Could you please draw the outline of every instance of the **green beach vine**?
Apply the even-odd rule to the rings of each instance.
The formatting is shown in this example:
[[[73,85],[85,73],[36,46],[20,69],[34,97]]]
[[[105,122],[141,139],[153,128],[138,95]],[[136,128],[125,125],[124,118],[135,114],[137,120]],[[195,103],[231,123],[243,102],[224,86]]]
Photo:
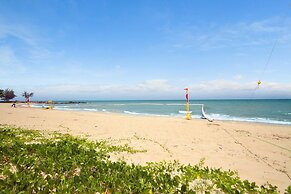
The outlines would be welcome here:
[[[65,134],[53,133],[48,134],[40,131],[28,130],[4,125],[0,125],[0,193],[279,193],[277,187],[270,184],[259,186],[255,183],[240,179],[236,172],[212,168],[203,165],[203,161],[196,165],[183,165],[176,161],[170,162],[148,163],[144,165],[129,164],[121,160],[115,162],[110,160],[110,153],[123,152],[127,152],[132,154],[145,151],[136,150],[127,145],[111,145],[104,141],[90,141]],[[285,191],[290,193],[290,187]]]

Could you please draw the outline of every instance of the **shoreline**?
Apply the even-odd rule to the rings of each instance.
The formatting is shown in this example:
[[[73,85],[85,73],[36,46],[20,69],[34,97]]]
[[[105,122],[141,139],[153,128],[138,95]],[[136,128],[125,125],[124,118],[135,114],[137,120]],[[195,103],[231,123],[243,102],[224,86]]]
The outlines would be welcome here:
[[[4,103],[0,105],[0,124],[6,124],[31,129],[50,131],[57,131],[63,133],[68,133],[77,136],[85,137],[92,140],[100,140],[105,139],[110,141],[115,144],[128,144],[137,149],[146,149],[147,153],[138,153],[133,155],[127,154],[123,154],[114,158],[123,157],[129,162],[143,164],[147,162],[171,161],[178,160],[184,164],[197,164],[201,159],[205,158],[205,164],[210,167],[215,167],[227,170],[229,169],[238,171],[240,177],[244,179],[255,181],[260,184],[269,183],[277,185],[282,192],[291,184],[291,180],[287,177],[291,175],[291,126],[262,123],[256,123],[236,121],[220,121],[208,122],[207,120],[195,119],[188,121],[182,118],[172,117],[161,117],[124,114],[120,113],[77,111],[55,110],[46,110],[39,108],[11,108],[9,104]]]
[[[207,113],[209,114],[205,114],[210,118],[216,121],[229,122],[242,122],[251,123],[276,125],[291,126],[291,122],[290,121],[282,120],[277,120],[265,117],[246,117],[234,116],[226,115],[218,113]],[[167,114],[143,113],[139,112],[124,110],[121,111],[123,112],[113,111],[109,111],[106,109],[99,110],[95,108],[62,108],[57,107],[53,108],[56,110],[71,111],[75,111],[103,113],[120,114],[130,115],[134,116],[159,117],[180,118],[184,118],[184,115],[179,114],[175,113]],[[57,101],[56,106],[60,105],[81,104],[86,104],[89,102],[83,101],[75,101],[77,102],[71,101],[68,102],[58,102]],[[39,105],[44,105],[44,103],[39,103],[31,102],[31,108],[43,108]],[[199,115],[195,114],[192,114],[192,119],[202,119]],[[25,106],[25,103],[21,102],[22,103],[18,103],[19,106]],[[120,102],[122,101],[103,101],[105,102]],[[281,99],[281,100],[285,100],[286,99]],[[131,101],[134,102],[136,101]],[[217,118],[220,117],[222,118]],[[224,118],[227,117],[229,118]]]
[[[102,111],[95,111],[77,110],[71,110],[53,109],[57,111],[61,111],[68,112],[66,111],[73,112],[82,112],[86,113],[88,112],[93,113],[108,114],[123,115],[131,117],[145,117],[170,118],[177,118],[186,120],[185,117],[186,116],[181,116],[163,115],[158,115],[146,113],[142,113],[132,114],[125,113],[119,112],[121,113],[116,112]],[[233,123],[237,123],[254,124],[263,125],[270,126],[268,125],[277,126],[290,126],[291,128],[291,124],[272,123],[252,121],[233,120],[224,120],[216,119],[212,121],[215,122],[220,122]],[[191,117],[193,118],[191,120],[197,121],[201,120],[209,122],[207,119]],[[41,109],[43,108],[36,107],[30,107],[32,108]]]
[[[56,108],[53,110],[66,111],[86,112],[99,113],[103,113],[118,114],[132,116],[151,117],[159,117],[178,118],[185,118],[185,116],[179,115],[165,115],[146,113],[141,113],[128,111],[118,112],[102,111],[96,110],[96,111],[80,109],[72,110],[74,109],[62,109]],[[237,120],[235,119],[213,119],[214,121],[231,122],[253,123],[258,124],[274,125],[291,126],[291,122],[287,121],[270,120],[265,118],[266,121],[259,121],[253,120],[254,121],[246,120],[242,120],[245,119],[249,119],[251,118],[232,117],[234,118],[238,118]],[[198,118],[197,115],[192,115],[192,120],[206,120],[208,119]],[[33,106],[30,108],[34,108],[43,109],[40,107],[33,107]],[[25,103],[20,103],[23,105],[25,105]],[[38,104],[42,104],[40,103],[35,103]],[[265,122],[267,121],[271,121],[269,122]]]

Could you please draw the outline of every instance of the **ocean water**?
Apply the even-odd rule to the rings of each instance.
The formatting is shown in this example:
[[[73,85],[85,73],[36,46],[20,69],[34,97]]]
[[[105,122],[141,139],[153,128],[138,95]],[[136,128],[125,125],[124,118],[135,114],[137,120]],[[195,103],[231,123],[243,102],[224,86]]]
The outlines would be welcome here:
[[[190,108],[193,118],[201,118],[201,107],[194,104],[204,104],[204,109],[208,117],[217,120],[245,121],[250,122],[271,123],[276,124],[291,125],[291,102],[290,98],[285,100],[190,100]],[[65,110],[85,111],[98,112],[107,112],[120,113],[134,115],[148,115],[153,116],[176,117],[184,117],[184,113],[180,111],[185,111],[185,100],[152,100],[126,101],[122,101],[84,101],[84,103],[74,104],[56,104],[54,109]],[[42,107],[43,105],[39,104],[35,104],[34,107]]]

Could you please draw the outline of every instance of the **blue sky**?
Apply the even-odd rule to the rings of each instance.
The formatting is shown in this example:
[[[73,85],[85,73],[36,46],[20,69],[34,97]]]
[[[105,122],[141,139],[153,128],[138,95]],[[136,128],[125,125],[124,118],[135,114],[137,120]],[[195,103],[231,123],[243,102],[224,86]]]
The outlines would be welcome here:
[[[212,1],[175,0],[171,1],[162,0],[118,1],[103,0],[81,1],[52,1],[29,1],[1,0],[0,5],[0,88],[13,88],[19,97],[24,90],[35,93],[34,100],[59,99],[67,100],[82,99],[184,99],[183,87],[189,87],[191,99],[252,98],[291,98],[291,14],[290,1],[252,0],[234,1],[230,0]],[[273,46],[276,41],[278,41],[269,64],[265,65]],[[262,81],[261,87],[254,92],[258,78]]]

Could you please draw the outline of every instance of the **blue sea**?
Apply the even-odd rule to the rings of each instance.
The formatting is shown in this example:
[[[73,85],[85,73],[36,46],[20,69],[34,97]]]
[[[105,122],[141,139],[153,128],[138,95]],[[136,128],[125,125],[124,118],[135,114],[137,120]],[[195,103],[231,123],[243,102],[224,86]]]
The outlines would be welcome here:
[[[276,124],[291,125],[291,99],[281,100],[274,100],[190,100],[190,108],[193,118],[201,118],[201,107],[194,104],[204,104],[204,109],[207,116],[215,120],[242,121]],[[140,100],[136,101],[132,100],[128,101],[123,100],[121,101],[83,101],[83,103],[75,104],[56,104],[54,109],[65,110],[101,112],[109,112],[133,115],[146,115],[151,116],[174,117],[184,117],[185,105],[185,100]],[[38,104],[34,107],[41,107],[41,104]]]

